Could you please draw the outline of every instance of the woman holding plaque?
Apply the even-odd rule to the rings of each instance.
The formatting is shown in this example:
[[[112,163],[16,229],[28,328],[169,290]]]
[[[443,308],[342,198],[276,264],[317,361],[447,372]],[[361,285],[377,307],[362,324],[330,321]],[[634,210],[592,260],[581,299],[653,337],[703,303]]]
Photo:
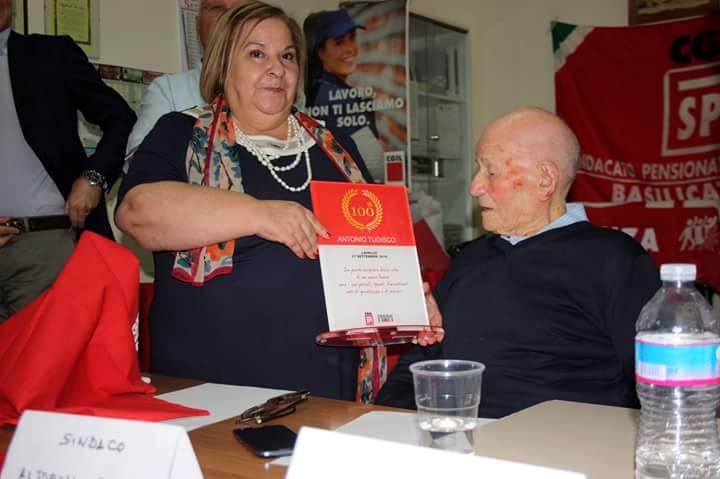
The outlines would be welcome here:
[[[119,227],[155,254],[155,294],[151,309],[151,370],[157,373],[196,378],[214,382],[287,389],[310,389],[314,395],[343,399],[354,399],[358,351],[351,348],[326,348],[315,345],[315,336],[328,329],[317,251],[317,235],[330,235],[311,212],[309,180],[368,182],[372,180],[352,139],[293,110],[304,65],[305,48],[302,30],[280,9],[257,1],[235,7],[224,14],[213,33],[202,66],[201,93],[210,106],[190,112],[171,113],[161,118],[138,150],[120,192],[116,217]]]

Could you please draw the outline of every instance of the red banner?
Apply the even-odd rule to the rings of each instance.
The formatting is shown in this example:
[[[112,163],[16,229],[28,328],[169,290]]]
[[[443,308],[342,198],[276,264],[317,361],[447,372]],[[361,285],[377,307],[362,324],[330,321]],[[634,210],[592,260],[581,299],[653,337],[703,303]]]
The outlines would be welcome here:
[[[696,264],[698,268],[698,277],[720,292],[720,236],[718,210],[715,205],[709,202],[696,206],[677,204],[645,204],[639,203],[604,206],[585,205],[587,215],[593,224],[619,229],[636,239],[650,254],[658,264],[667,263],[687,262]]]
[[[580,167],[570,198],[581,201],[637,202],[655,201],[719,200],[720,194],[720,17],[706,16],[687,20],[652,25],[628,27],[596,28],[557,23],[553,27],[557,111],[576,132],[582,148]]]

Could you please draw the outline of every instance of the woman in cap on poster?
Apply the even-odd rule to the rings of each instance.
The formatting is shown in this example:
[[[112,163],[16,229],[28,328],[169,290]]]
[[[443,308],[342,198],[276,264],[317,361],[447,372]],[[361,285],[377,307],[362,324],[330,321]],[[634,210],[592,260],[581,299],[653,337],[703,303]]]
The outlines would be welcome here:
[[[307,105],[315,117],[326,122],[327,126],[338,129],[353,138],[370,171],[378,178],[383,177],[384,150],[379,140],[374,111],[355,111],[357,105],[372,100],[372,95],[367,95],[369,88],[354,88],[348,82],[348,77],[356,72],[358,51],[356,31],[365,28],[356,22],[345,9],[338,10],[318,12],[309,16],[304,23],[304,31],[309,44],[308,61],[308,76],[306,97]]]

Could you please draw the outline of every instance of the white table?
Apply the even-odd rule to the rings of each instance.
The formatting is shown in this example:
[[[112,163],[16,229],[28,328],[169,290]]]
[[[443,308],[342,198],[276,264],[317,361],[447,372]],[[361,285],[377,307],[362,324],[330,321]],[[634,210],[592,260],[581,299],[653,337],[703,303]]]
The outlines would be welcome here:
[[[561,401],[548,401],[509,416],[475,430],[475,452],[479,455],[585,473],[589,479],[615,479],[632,478],[634,474],[634,454],[639,415],[639,410]]]

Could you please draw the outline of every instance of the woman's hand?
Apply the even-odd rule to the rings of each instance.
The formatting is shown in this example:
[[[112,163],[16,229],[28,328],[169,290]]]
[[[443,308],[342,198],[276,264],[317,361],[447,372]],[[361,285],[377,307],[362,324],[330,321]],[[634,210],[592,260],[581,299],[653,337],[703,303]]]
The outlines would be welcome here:
[[[311,211],[296,202],[275,200],[257,200],[258,218],[257,235],[267,240],[284,244],[289,248],[300,258],[308,257],[315,260],[317,253],[317,234],[329,239],[329,234],[325,228],[317,219]]]
[[[444,336],[444,331],[442,328],[442,315],[439,310],[437,303],[433,296],[428,283],[424,281],[423,286],[427,312],[430,325],[437,328],[435,332],[423,332],[418,336],[417,343],[423,346],[428,346],[443,340]]]

